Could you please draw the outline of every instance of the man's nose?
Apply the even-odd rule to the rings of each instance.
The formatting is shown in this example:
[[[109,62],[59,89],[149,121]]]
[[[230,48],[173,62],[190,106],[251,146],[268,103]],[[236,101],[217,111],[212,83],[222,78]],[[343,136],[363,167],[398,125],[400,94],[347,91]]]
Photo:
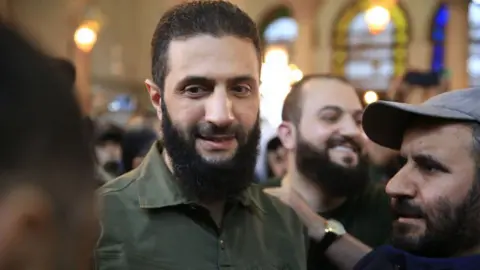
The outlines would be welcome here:
[[[214,93],[208,98],[205,109],[205,120],[217,126],[228,126],[232,124],[234,120],[233,111],[233,106],[232,101],[228,94],[226,90],[220,89],[215,89]]]
[[[394,198],[403,197],[408,197],[413,198],[416,194],[414,181],[411,178],[411,169],[406,164],[394,177],[389,180],[386,186],[386,192],[389,196]]]
[[[364,141],[362,131],[359,125],[353,118],[354,117],[350,117],[346,116],[340,123],[339,130],[340,134],[346,137],[349,137],[360,143]]]

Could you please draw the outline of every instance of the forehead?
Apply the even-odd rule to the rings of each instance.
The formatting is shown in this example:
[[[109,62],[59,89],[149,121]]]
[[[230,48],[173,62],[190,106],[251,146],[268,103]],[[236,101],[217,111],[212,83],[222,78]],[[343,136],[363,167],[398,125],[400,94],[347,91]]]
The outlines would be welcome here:
[[[320,79],[313,79],[305,83],[302,89],[303,104],[304,110],[317,110],[326,106],[333,106],[338,107],[346,111],[357,111],[362,109],[362,105],[354,88],[346,83],[332,79],[318,78]]]
[[[426,154],[441,158],[443,162],[457,163],[461,157],[471,158],[472,142],[472,130],[468,125],[460,123],[425,125],[417,123],[406,131],[404,135],[401,150],[402,154],[406,156],[421,154]]]
[[[198,76],[207,77],[215,79],[224,79],[241,75],[244,76],[250,76],[257,79],[259,75],[259,62],[257,53],[253,43],[249,40],[231,36],[215,37],[207,35],[199,35],[190,38],[172,41],[169,47],[169,75],[179,79],[185,76]]]

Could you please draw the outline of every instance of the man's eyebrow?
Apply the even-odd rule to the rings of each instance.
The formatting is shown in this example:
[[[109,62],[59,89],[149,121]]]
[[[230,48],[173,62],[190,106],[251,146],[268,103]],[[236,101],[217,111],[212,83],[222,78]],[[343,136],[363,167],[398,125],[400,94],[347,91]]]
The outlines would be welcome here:
[[[184,87],[188,85],[195,85],[193,84],[203,85],[214,86],[216,81],[210,78],[199,76],[187,76],[181,80],[176,84],[178,89],[179,88]]]
[[[201,76],[186,76],[186,77],[180,80],[177,84],[177,88],[186,87],[184,86],[197,84],[200,85],[206,85],[210,87],[214,87],[216,83],[216,80],[212,78]],[[253,76],[247,75],[240,75],[242,76],[237,76],[227,79],[227,83],[230,84],[236,84],[244,82],[256,82],[256,80]]]
[[[432,167],[438,170],[442,171],[446,173],[450,173],[452,171],[444,165],[434,157],[432,155],[426,154],[415,154],[411,156],[413,157],[412,158],[417,164],[425,166]]]
[[[231,78],[230,77],[227,81],[228,84],[236,84],[244,82],[256,82],[256,80],[253,76],[247,75],[240,75],[242,76],[238,76]]]
[[[341,107],[332,105],[327,105],[323,107],[318,110],[318,113],[320,113],[324,111],[331,110],[336,111],[334,112],[340,113],[344,111]]]

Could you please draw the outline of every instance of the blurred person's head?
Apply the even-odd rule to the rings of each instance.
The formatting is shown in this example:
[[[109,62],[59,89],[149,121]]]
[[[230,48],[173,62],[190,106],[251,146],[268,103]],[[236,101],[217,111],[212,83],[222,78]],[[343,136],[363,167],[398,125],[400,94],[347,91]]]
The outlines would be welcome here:
[[[71,79],[60,70],[50,64],[50,59],[37,51],[15,32],[6,26],[0,24],[0,122],[2,126],[0,139],[0,269],[87,269],[97,236],[95,214],[94,187],[95,189],[93,162],[84,130],[80,111],[73,92]]]
[[[137,128],[135,129],[131,129],[126,131],[123,137],[122,148],[122,162],[125,173],[139,166],[145,156],[152,145],[157,139],[157,135],[154,130],[146,128]]]
[[[123,171],[121,164],[122,156],[122,145],[124,133],[123,129],[113,124],[109,124],[101,129],[96,140],[96,155],[98,159],[100,165],[109,173],[115,176],[119,176]]]
[[[316,182],[328,196],[349,196],[360,190],[366,184],[368,177],[365,161],[362,155],[363,139],[361,127],[361,120],[363,111],[362,104],[353,86],[343,78],[330,75],[311,75],[305,77],[293,86],[285,100],[282,115],[283,121],[279,128],[279,135],[283,144],[292,155],[293,165],[298,172],[310,181]]]
[[[282,143],[278,137],[273,137],[267,144],[267,162],[268,176],[269,178],[276,177],[282,177],[286,174],[287,170],[287,154],[286,150],[283,146]]]
[[[201,200],[215,200],[236,195],[243,190],[253,181],[260,133],[259,118],[260,97],[259,92],[259,81],[261,56],[260,41],[256,25],[248,15],[232,3],[224,1],[194,1],[177,5],[164,14],[157,25],[152,41],[152,72],[153,82],[147,81],[147,85],[153,105],[162,124],[162,138],[166,156],[174,175],[179,179],[184,189],[188,194]]]
[[[418,255],[430,257],[449,257],[466,255],[477,252],[480,248],[480,169],[480,110],[478,104],[480,97],[480,88],[448,92],[437,96],[420,105],[390,102],[379,102],[371,104],[365,111],[363,128],[371,140],[385,147],[400,151],[408,161],[401,169],[387,184],[386,191],[391,198],[392,208],[397,217],[393,224],[393,236],[392,243],[397,247]]]
[[[411,104],[419,104],[434,96],[447,91],[448,87],[448,83],[445,83],[444,73],[438,72],[426,72],[410,70],[402,77],[397,79],[390,87],[389,91],[394,101],[403,102]]]

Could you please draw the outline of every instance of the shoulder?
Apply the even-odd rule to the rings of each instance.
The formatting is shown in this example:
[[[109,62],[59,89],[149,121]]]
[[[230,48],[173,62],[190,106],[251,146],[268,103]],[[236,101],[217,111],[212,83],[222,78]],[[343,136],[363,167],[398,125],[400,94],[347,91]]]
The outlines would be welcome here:
[[[249,188],[252,198],[259,207],[264,213],[270,224],[283,224],[287,226],[291,229],[295,231],[299,229],[303,230],[303,225],[298,217],[294,211],[283,203],[277,198],[273,196],[269,195],[264,192],[265,187],[262,185],[253,185]]]
[[[108,182],[99,189],[99,193],[105,210],[111,211],[111,209],[116,207],[120,207],[125,204],[129,204],[133,203],[138,202],[138,180],[140,176],[140,172],[136,169]]]
[[[110,231],[123,226],[123,222],[119,223],[118,221],[126,218],[130,213],[132,209],[136,209],[138,204],[138,187],[137,189],[138,172],[135,170],[110,181],[99,189],[101,212],[101,222],[104,230]]]

